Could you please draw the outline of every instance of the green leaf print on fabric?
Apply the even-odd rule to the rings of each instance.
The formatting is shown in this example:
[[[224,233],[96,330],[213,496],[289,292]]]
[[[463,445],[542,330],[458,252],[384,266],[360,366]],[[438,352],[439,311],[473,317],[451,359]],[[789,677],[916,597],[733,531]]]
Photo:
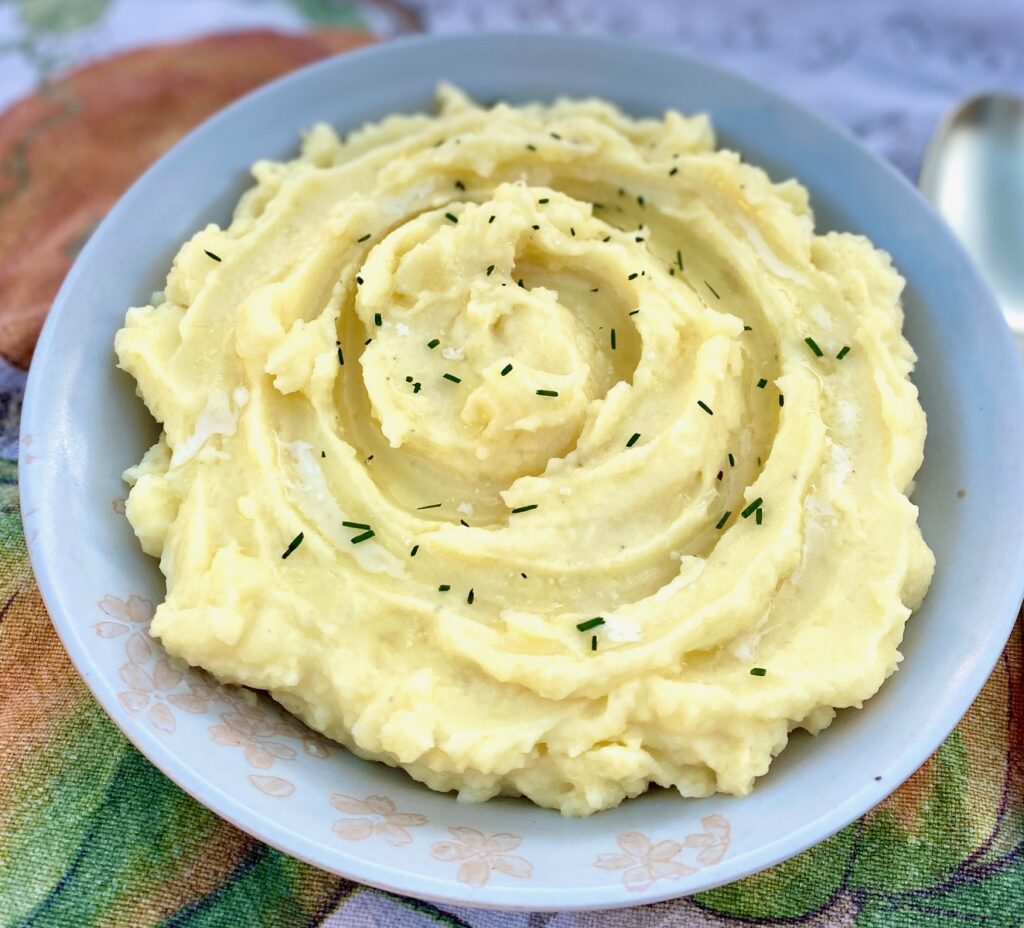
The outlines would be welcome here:
[[[18,11],[20,19],[30,30],[51,33],[67,33],[93,24],[101,18],[109,6],[109,0],[18,0]]]

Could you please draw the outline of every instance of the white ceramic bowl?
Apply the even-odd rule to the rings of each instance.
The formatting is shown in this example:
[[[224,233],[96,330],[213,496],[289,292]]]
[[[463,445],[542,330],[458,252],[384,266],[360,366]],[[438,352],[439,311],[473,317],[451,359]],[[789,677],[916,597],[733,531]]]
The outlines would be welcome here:
[[[247,832],[295,856],[354,879],[423,898],[497,907],[545,909],[605,907],[660,900],[731,881],[793,855],[857,818],[911,774],[950,731],[980,689],[1006,640],[1021,598],[1024,558],[1020,527],[1024,522],[1024,371],[994,301],[951,234],[908,183],[834,128],[739,78],[665,51],[607,40],[564,36],[489,35],[401,41],[318,63],[247,96],[190,134],[132,187],[89,240],[54,304],[34,357],[23,418],[21,482],[26,533],[41,591],[66,648],[100,703],[142,752],[191,795]],[[164,585],[153,561],[144,557],[120,510],[122,469],[137,461],[158,432],[125,376],[115,370],[111,343],[128,305],[145,303],[158,288],[180,243],[208,221],[226,221],[256,158],[289,156],[301,130],[322,119],[344,130],[389,113],[427,109],[439,79],[454,81],[482,99],[527,100],[596,93],[636,115],[657,115],[667,108],[710,112],[723,142],[780,178],[796,175],[809,187],[820,227],[860,231],[888,250],[907,279],[907,334],[921,357],[915,376],[930,423],[925,462],[915,490],[925,537],[937,556],[937,572],[925,604],[906,629],[904,666],[861,711],[847,711],[820,737],[797,736],[749,797],[686,800],[659,790],[583,821],[567,819],[517,800],[463,805],[381,765],[366,763],[296,727],[267,700],[251,704],[167,663],[143,629]]]

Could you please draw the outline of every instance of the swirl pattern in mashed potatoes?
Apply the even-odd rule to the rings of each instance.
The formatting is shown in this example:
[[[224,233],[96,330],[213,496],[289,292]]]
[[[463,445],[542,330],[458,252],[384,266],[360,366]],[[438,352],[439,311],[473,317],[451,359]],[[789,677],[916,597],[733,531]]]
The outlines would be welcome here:
[[[925,594],[934,564],[905,493],[921,461],[926,422],[909,377],[915,356],[902,336],[901,281],[886,255],[855,234],[815,235],[805,190],[793,180],[778,184],[731,152],[717,149],[706,117],[631,120],[600,100],[486,109],[443,87],[439,115],[394,116],[342,139],[318,125],[291,163],[260,162],[228,228],[206,227],[181,249],[157,305],[130,309],[115,349],[165,433],[129,475],[128,515],[147,553],[160,557],[168,592],[151,627],[169,651],[225,680],[267,690],[290,711],[361,755],[403,767],[428,786],[478,800],[515,793],[573,816],[611,807],[657,783],[689,796],[748,792],[795,728],[822,730],[839,707],[860,706],[897,666],[904,622]]]

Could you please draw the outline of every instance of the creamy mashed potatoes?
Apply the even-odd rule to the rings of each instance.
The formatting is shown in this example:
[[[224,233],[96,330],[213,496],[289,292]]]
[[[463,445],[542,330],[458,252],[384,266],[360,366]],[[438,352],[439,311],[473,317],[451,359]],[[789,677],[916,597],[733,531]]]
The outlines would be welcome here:
[[[168,589],[151,628],[171,652],[227,681],[263,689],[309,724],[364,756],[400,766],[431,787],[474,800],[515,793],[573,816],[611,807],[657,783],[687,796],[748,792],[796,727],[819,732],[841,707],[860,706],[896,668],[905,621],[924,596],[934,565],[905,492],[921,462],[926,420],[909,377],[915,356],[901,334],[901,279],[886,256],[860,235],[815,233],[806,191],[794,180],[778,183],[716,145],[706,117],[631,120],[600,100],[486,109],[446,87],[438,115],[395,116],[339,139],[326,125],[311,130],[294,162],[260,162],[228,228],[207,227],[181,248],[157,304],[129,310],[116,354],[165,432],[128,478],[128,515],[146,552],[160,558]]]

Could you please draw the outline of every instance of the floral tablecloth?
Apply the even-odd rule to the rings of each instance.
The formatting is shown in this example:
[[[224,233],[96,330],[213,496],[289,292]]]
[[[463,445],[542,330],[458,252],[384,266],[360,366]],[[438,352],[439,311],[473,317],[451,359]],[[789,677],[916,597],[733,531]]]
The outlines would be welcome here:
[[[1017,0],[964,3],[878,0],[790,0],[786,2],[562,0],[375,0],[5,0],[0,3],[0,230],[0,925],[64,926],[470,926],[474,928],[792,925],[877,927],[1024,926],[1024,660],[1019,627],[980,697],[953,734],[912,779],[866,817],[795,859],[735,884],[675,902],[605,913],[522,914],[478,911],[420,903],[338,879],[272,850],[228,825],[186,796],[131,747],[90,696],[54,635],[27,562],[18,503],[17,431],[23,383],[39,328],[60,281],[91,231],[135,175],[191,126],[249,88],[327,54],[407,32],[526,28],[623,35],[675,47],[735,68],[848,125],[865,143],[913,176],[928,134],[943,110],[966,93],[995,86],[1024,93],[1024,5]]]

